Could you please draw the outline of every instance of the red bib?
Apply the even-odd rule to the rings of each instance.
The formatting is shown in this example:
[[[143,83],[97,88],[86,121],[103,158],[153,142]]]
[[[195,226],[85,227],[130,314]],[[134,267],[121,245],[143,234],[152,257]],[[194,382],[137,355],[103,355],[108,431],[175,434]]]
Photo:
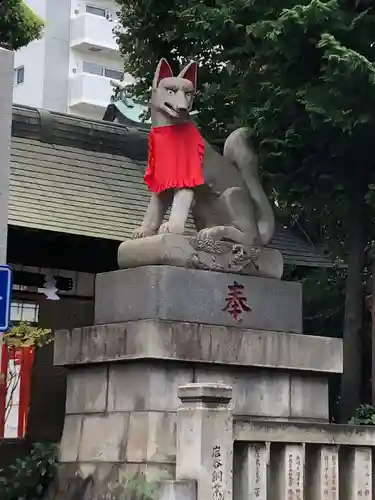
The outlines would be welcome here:
[[[190,188],[204,184],[202,169],[204,154],[204,142],[200,133],[193,123],[189,122],[167,126],[153,127],[150,132],[149,139],[148,167],[145,173],[144,179],[150,191],[158,193],[171,188]]]

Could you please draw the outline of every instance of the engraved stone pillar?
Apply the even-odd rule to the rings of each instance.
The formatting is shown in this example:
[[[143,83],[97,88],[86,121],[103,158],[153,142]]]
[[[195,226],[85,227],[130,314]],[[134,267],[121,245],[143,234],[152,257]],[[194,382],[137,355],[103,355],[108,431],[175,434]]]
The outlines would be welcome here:
[[[232,393],[231,387],[223,384],[189,384],[179,388],[179,396],[183,404],[178,411],[177,444],[177,456],[176,473],[177,479],[195,479],[197,483],[197,500],[232,500],[233,450],[233,417],[231,405]]]
[[[343,494],[344,500],[356,500],[359,498],[372,499],[372,459],[371,448],[367,447],[355,447],[343,458],[342,463],[340,459],[341,479],[340,490]]]
[[[234,490],[234,498],[237,500],[250,500],[254,499],[261,500],[268,500],[267,487],[269,454],[270,450],[268,444],[252,443],[246,445],[235,458],[235,462],[238,463],[238,470],[236,470]]]
[[[309,488],[309,494],[308,498],[312,500],[339,500],[339,472],[338,463],[339,459],[337,446],[322,446],[318,448],[309,461],[309,466],[312,470],[307,472],[311,473],[311,483],[307,485]]]
[[[305,448],[303,444],[287,444],[281,449],[273,463],[275,476],[273,485],[276,489],[277,493],[276,498],[284,500],[304,500],[305,458]]]

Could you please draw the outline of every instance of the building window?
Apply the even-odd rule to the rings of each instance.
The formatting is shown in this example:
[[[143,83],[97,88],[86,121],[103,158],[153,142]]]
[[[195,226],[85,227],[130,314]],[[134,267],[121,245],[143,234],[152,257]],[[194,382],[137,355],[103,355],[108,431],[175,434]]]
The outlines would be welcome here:
[[[25,71],[24,66],[20,66],[20,67],[14,69],[14,82],[13,80],[14,85],[18,85],[24,83]]]
[[[106,18],[107,17],[107,13],[106,9],[101,8],[90,5],[86,5],[86,12],[94,15]]]
[[[105,77],[108,78],[120,80],[123,78],[123,72],[109,68],[98,65],[90,62],[85,62],[84,60],[83,65],[83,72]]]
[[[119,80],[121,80],[123,77],[123,72],[116,70],[115,70],[108,68],[104,68],[104,76],[108,78]]]
[[[84,60],[83,65],[83,72],[92,74],[100,76],[103,76],[104,70],[105,69],[101,66],[90,62],[85,62]]]
[[[38,304],[33,302],[17,301],[12,301],[11,306],[11,322],[14,323],[24,322],[37,323],[38,319],[39,308]]]

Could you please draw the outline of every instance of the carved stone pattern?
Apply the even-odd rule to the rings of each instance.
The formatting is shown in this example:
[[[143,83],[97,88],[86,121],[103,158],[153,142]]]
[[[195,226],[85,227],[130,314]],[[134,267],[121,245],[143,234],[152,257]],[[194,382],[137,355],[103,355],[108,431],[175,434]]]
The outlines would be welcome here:
[[[243,245],[206,238],[190,238],[189,240],[194,249],[197,251],[191,264],[193,267],[197,266],[204,269],[209,270],[221,271],[228,270],[235,272],[240,272],[247,267],[250,266],[258,271],[258,267],[256,263],[257,259],[261,256],[262,248],[251,247],[250,252]],[[228,255],[228,262],[224,265],[217,262],[215,254],[218,255]],[[207,254],[213,254],[209,263],[200,257],[199,252],[203,252]]]

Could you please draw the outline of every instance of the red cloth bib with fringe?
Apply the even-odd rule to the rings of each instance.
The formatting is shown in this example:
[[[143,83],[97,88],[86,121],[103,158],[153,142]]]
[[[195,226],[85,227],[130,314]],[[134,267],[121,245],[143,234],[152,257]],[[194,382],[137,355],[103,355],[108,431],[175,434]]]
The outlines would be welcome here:
[[[193,123],[189,122],[167,126],[153,127],[150,132],[149,138],[148,167],[145,173],[144,179],[150,191],[157,193],[173,188],[190,188],[204,184],[204,180],[202,169],[204,154],[204,142],[200,133]]]

